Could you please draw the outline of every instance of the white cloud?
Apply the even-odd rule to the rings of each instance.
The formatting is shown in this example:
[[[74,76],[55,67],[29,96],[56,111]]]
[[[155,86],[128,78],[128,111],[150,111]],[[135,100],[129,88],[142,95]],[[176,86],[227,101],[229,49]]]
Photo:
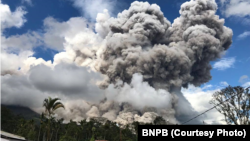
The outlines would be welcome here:
[[[226,87],[230,85],[226,82],[224,81],[222,81],[221,83],[220,81],[220,85],[223,87]]]
[[[235,58],[231,57],[233,58],[224,58],[219,61],[215,63],[213,67],[216,69],[221,70],[223,70],[233,67],[233,66],[235,62]]]
[[[71,0],[73,1],[73,5],[81,11],[84,16],[93,20],[95,20],[98,13],[104,12],[102,11],[105,9],[106,9],[110,11],[111,13],[117,5],[116,6],[116,1],[106,0]]]
[[[30,0],[22,0],[22,3],[26,3],[31,6],[32,6],[32,1]]]
[[[223,0],[221,1],[224,7],[225,7],[224,10],[224,14],[228,17],[232,16],[236,16],[240,17],[249,16],[250,14],[250,1],[248,0]]]
[[[6,38],[4,34],[1,34],[1,75],[12,74],[20,74],[27,73],[30,67],[30,65],[40,64],[44,64],[48,65],[52,63],[51,62],[47,62],[40,58],[41,59],[36,59],[32,57],[34,53],[32,49],[42,44],[41,36],[36,32],[27,32],[27,33],[19,35],[12,35]],[[0,4],[0,6],[4,8],[5,9],[1,9],[1,13],[2,17],[1,21],[3,26],[2,25],[2,29],[13,27],[13,26],[18,28],[22,26],[26,21],[23,16],[26,12],[22,11],[21,12],[19,7],[15,12],[11,13],[8,5],[6,5]]]
[[[41,44],[39,40],[39,36],[38,34],[34,32],[30,32],[20,35],[14,35],[7,37],[5,37],[2,33],[4,29],[14,27],[18,28],[22,27],[25,22],[27,21],[24,16],[27,12],[25,11],[23,7],[17,7],[15,11],[13,12],[11,11],[9,6],[5,4],[0,3],[1,26],[1,74],[1,75],[12,74],[19,74],[24,73],[24,69],[25,70],[27,71],[27,67],[25,67],[28,58],[31,57],[34,53],[32,50],[32,48],[37,46]]]
[[[12,75],[6,74],[8,75],[1,76],[1,83],[2,87],[1,92],[1,99],[4,104],[10,104],[26,106],[31,107],[42,107],[42,100],[49,95],[54,97],[59,96],[63,99],[86,99],[94,102],[103,99],[104,94],[102,90],[97,87],[96,82],[101,76],[97,73],[93,72],[89,72],[87,68],[83,67],[78,67],[74,65],[65,64],[61,64],[56,66],[52,69],[49,67],[44,65],[40,65],[32,67],[28,75]]]
[[[52,68],[44,65],[38,65],[36,66],[31,68],[28,76],[30,81],[35,87],[41,91],[51,93],[59,93],[70,97],[73,98],[73,97],[78,98],[80,97],[90,102],[97,102],[103,99],[104,97],[103,92],[96,84],[97,81],[101,80],[101,75],[92,71],[89,71],[88,68],[84,67],[79,67],[75,65],[71,64],[65,64],[61,63]]]
[[[206,86],[202,87],[202,90],[209,89],[213,87],[213,85],[204,85]]]
[[[18,105],[30,107],[41,107],[42,105],[42,100],[48,96],[48,93],[44,93],[36,89],[29,81],[25,75],[3,75],[5,76],[1,76],[1,100],[2,104],[14,105]]]
[[[27,12],[25,11],[23,7],[17,7],[15,11],[13,12],[12,13],[8,5],[0,3],[0,8],[1,24],[1,30],[5,30],[3,29],[8,28],[14,27],[19,28],[27,21],[24,16]]]
[[[45,31],[43,39],[47,47],[60,51],[64,50],[66,45],[67,46],[71,45],[71,49],[72,48],[76,49],[77,48],[80,50],[85,44],[85,46],[89,46],[89,48],[96,45],[99,41],[97,41],[99,37],[94,33],[92,29],[87,27],[88,23],[85,19],[81,17],[77,17],[71,18],[69,20],[65,22],[60,22],[55,19],[51,17],[49,17],[44,20],[44,31]]]
[[[247,82],[243,84],[242,87],[246,87],[244,88],[249,87],[250,87],[250,82]]]
[[[242,23],[246,25],[249,25],[250,21],[250,17],[249,19],[250,13],[250,1],[248,0],[220,0],[222,6],[221,10],[223,14],[227,17],[237,17],[241,19],[242,19]]]
[[[1,55],[1,75],[8,74],[14,74],[18,73],[18,69],[23,65],[24,60],[25,60],[29,57],[33,55],[33,52],[29,51],[25,51],[18,53],[20,54],[7,53],[2,50]]]
[[[39,40],[39,36],[40,35],[35,32],[30,32],[20,35],[14,35],[7,37],[5,37],[2,33],[1,36],[1,75],[12,74],[20,74],[26,72],[24,71],[25,69],[27,73],[27,68],[25,64],[27,64],[27,59],[31,57],[34,53],[31,49],[41,44]],[[20,28],[26,21],[27,20],[23,17],[27,12],[23,10],[23,7],[18,7],[15,12],[11,12],[9,6],[4,4],[0,4],[1,20],[1,25],[2,25],[1,29],[3,30],[7,28],[15,27]],[[36,62],[36,58],[34,61]]]
[[[245,83],[248,79],[249,81],[249,77],[246,75],[244,75],[240,77],[239,82],[241,83]]]
[[[3,49],[9,52],[18,52],[24,50],[31,50],[35,47],[36,47],[43,44],[42,43],[41,37],[42,38],[38,33],[34,32],[29,32],[24,34],[18,35],[13,35],[6,38],[7,37],[2,36],[1,39],[2,49]]]
[[[243,39],[249,36],[250,36],[250,31],[245,31],[245,32],[237,36],[239,37],[236,38],[240,39]]]
[[[71,119],[79,120],[87,116],[82,115],[83,108],[87,105],[81,104],[74,108],[75,100],[88,100],[88,102],[93,102],[99,101],[104,98],[104,92],[95,84],[95,80],[100,77],[98,73],[89,72],[89,68],[74,66],[73,62],[75,61],[80,66],[84,66],[92,60],[87,57],[92,56],[92,50],[101,47],[100,43],[104,40],[92,30],[87,24],[88,24],[85,19],[81,17],[71,18],[67,21],[63,22],[59,22],[53,18],[49,17],[44,20],[44,27],[40,33],[36,32],[30,32],[20,35],[15,35],[7,37],[1,35],[2,43],[1,61],[2,65],[1,69],[2,79],[1,83],[4,87],[1,91],[4,104],[16,104],[33,108],[39,108],[43,99],[50,95],[53,97],[59,97],[65,100],[68,108],[65,117],[71,117]],[[54,62],[44,60],[41,58],[37,59],[31,55],[33,55],[32,49],[40,45],[44,45],[47,47],[60,51],[64,50],[64,52],[60,52],[54,56]],[[87,61],[81,59],[82,56],[77,57],[76,51],[83,53],[79,55],[85,55]],[[116,119],[117,113],[113,113]],[[72,112],[70,108],[76,109]],[[18,83],[22,83],[17,88]],[[69,103],[70,100],[74,102]],[[86,109],[87,112],[90,109]]]
[[[41,32],[34,31],[30,31],[24,34],[18,35],[13,35],[6,37],[3,33],[1,36],[1,50],[2,48],[1,59],[2,64],[1,73],[2,75],[9,74],[26,73],[30,70],[30,65],[44,64],[48,66],[53,66],[62,62],[71,63],[76,62],[80,66],[85,66],[90,64],[93,54],[93,50],[96,50],[102,47],[102,43],[103,39],[99,35],[94,32],[94,28],[82,17],[77,17],[71,18],[67,21],[63,22],[60,22],[50,16],[44,20],[44,25],[42,30],[40,30]],[[1,3],[1,17],[2,29],[13,27],[13,26],[19,28],[27,21],[24,16],[27,12],[23,10],[23,7],[18,7],[15,12],[11,12],[9,6]],[[37,59],[31,56],[35,53],[33,53],[33,49],[41,45],[58,51],[65,51],[59,53],[54,56],[54,64],[50,63],[52,62],[45,61],[41,58]],[[86,58],[84,61],[82,56],[77,56],[76,52],[82,53]]]
[[[186,89],[187,88],[182,88],[182,92],[187,99],[195,110],[200,113],[204,112],[214,106],[208,102],[212,99],[212,96],[215,92],[219,90],[219,88],[216,88],[211,90],[207,90],[203,88],[192,86],[194,85],[188,85],[190,86]],[[225,124],[224,120],[224,116],[221,114],[215,109],[214,109],[210,111],[201,116],[205,123],[212,124]]]

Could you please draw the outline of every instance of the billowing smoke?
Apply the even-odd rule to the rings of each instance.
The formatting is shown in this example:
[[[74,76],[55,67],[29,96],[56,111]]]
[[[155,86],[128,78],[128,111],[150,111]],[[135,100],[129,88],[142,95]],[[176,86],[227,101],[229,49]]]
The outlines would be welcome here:
[[[181,7],[180,12],[181,16],[175,20],[172,26],[170,23],[164,16],[160,9],[160,7],[154,4],[151,5],[147,3],[137,2],[132,3],[130,8],[120,13],[116,19],[111,19],[112,21],[109,26],[111,30],[106,37],[107,42],[102,57],[102,61],[100,69],[100,72],[108,76],[108,80],[103,84],[107,87],[109,83],[115,83],[120,80],[124,82],[130,83],[134,73],[140,73],[143,75],[143,79],[156,88],[162,88],[170,90],[171,88],[185,86],[188,84],[200,85],[210,80],[211,78],[210,72],[211,68],[209,62],[219,57],[222,52],[229,48],[231,43],[232,31],[224,26],[224,20],[222,20],[215,14],[217,6],[214,0],[197,0],[184,3]]]
[[[190,105],[180,91],[181,87],[187,87],[188,83],[197,86],[209,81],[211,78],[210,72],[211,68],[210,61],[214,60],[220,57],[223,52],[228,49],[232,42],[232,30],[224,26],[224,20],[215,15],[218,6],[214,0],[194,0],[182,4],[180,11],[180,17],[176,19],[172,25],[164,16],[159,6],[145,2],[133,2],[130,8],[118,14],[117,18],[108,18],[104,14],[99,16],[99,18],[104,17],[97,29],[105,36],[106,43],[100,58],[97,63],[99,67],[97,70],[108,77],[101,85],[104,88],[110,87],[110,84],[117,85],[118,88],[113,100],[120,102],[126,102],[132,105],[135,109],[140,110],[145,106],[157,108],[154,112],[164,116],[159,110],[166,110],[165,119],[176,117],[180,121],[186,120],[195,114]],[[142,82],[137,82],[135,76],[138,72],[142,77]],[[141,83],[148,83],[147,88],[143,87]],[[149,87],[153,87],[153,90],[147,89]],[[100,28],[103,23],[103,29]],[[104,34],[103,31],[109,31]]]
[[[70,29],[70,36],[65,36],[64,40],[65,52],[58,53],[54,58],[54,65],[62,63],[70,63],[74,62],[77,66],[69,67],[79,71],[83,66],[87,66],[89,70],[84,72],[78,71],[71,76],[68,67],[55,67],[54,71],[45,68],[48,78],[53,78],[57,84],[56,75],[59,79],[64,73],[69,75],[55,86],[59,89],[64,89],[67,79],[76,78],[77,82],[70,81],[79,90],[65,91],[68,93],[73,92],[77,93],[78,100],[68,99],[65,103],[66,110],[60,110],[56,113],[67,120],[71,119],[78,120],[84,118],[103,117],[124,124],[130,123],[134,121],[147,122],[152,122],[156,116],[161,116],[171,123],[181,123],[193,117],[196,113],[181,92],[181,87],[186,87],[190,84],[197,86],[209,81],[211,79],[210,70],[212,69],[210,62],[220,57],[230,46],[232,42],[232,30],[224,26],[224,20],[215,15],[217,8],[216,0],[192,0],[181,5],[180,16],[172,24],[164,17],[163,13],[158,5],[135,1],[131,4],[130,8],[118,14],[116,18],[110,16],[107,10],[97,15],[95,27],[96,33],[88,28],[76,35],[72,33],[79,31]],[[95,90],[85,89],[81,89],[78,82],[84,81],[84,84],[93,80],[88,75],[105,77],[104,81],[98,82],[98,86],[102,89],[97,89],[95,82],[88,85],[89,88],[94,88]],[[41,87],[42,81],[34,81],[35,79],[28,80],[37,88],[50,93],[57,93],[61,91],[54,88]],[[64,24],[68,29],[68,24],[72,23],[76,24],[79,19],[75,18]],[[38,67],[34,67],[31,72],[30,78],[33,78],[39,74],[33,74]],[[85,97],[89,98],[91,102],[81,99],[79,93],[84,93]],[[56,22],[51,19],[47,19],[47,23]],[[189,123],[201,123],[199,119]],[[58,36],[64,37],[64,32]],[[96,96],[90,96],[93,91]],[[47,24],[52,28],[53,24]],[[78,78],[86,78],[85,81]],[[104,97],[100,102],[100,97]],[[53,36],[57,36],[55,32]],[[50,82],[46,82],[48,86]]]

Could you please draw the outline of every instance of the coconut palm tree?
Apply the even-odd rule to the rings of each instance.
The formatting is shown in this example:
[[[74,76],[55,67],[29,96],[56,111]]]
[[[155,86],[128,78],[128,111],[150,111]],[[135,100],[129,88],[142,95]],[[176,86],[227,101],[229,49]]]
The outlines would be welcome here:
[[[53,136],[53,134],[55,130],[55,126],[56,122],[55,117],[51,117],[50,122],[51,120],[50,124],[51,126],[50,130],[51,128],[51,136],[49,140],[51,141]]]
[[[48,117],[49,115],[49,118],[55,113],[53,112],[59,108],[65,108],[63,104],[60,102],[56,102],[61,99],[57,98],[54,98],[54,99],[50,97],[48,99],[46,98],[43,103],[43,105],[45,108],[45,115],[46,113]]]
[[[60,102],[57,101],[61,99],[57,98],[54,98],[54,99],[50,97],[49,97],[45,99],[43,103],[43,105],[45,108],[45,113],[48,117],[49,121],[48,120],[47,133],[47,141],[50,139],[50,129],[51,129],[50,127],[51,123],[52,115],[54,115],[54,111],[58,109],[59,108],[65,108],[63,104]]]
[[[62,124],[64,119],[62,118],[56,121],[56,133],[55,140],[57,141],[58,131],[59,131],[61,127],[61,123]]]
[[[48,125],[49,127],[49,119],[45,117],[43,122],[42,123],[43,135],[43,139],[41,140],[45,141],[47,137],[47,133],[49,129]],[[47,132],[46,133],[46,131],[47,131]]]

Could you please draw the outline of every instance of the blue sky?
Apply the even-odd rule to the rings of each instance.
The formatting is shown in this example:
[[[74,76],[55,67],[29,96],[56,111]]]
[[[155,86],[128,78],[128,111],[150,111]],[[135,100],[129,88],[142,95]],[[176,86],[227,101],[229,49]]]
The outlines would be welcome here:
[[[105,1],[99,0],[88,1],[84,0],[2,0],[2,5],[6,7],[2,12],[8,15],[2,18],[1,38],[2,40],[1,45],[2,51],[1,64],[2,62],[1,74],[10,74],[18,72],[29,75],[32,67],[42,63],[48,66],[54,66],[53,62],[60,63],[62,57],[67,50],[70,43],[78,41],[73,36],[84,30],[85,31],[85,26],[93,30],[87,35],[83,34],[87,39],[93,41],[94,45],[87,45],[93,47],[100,45],[94,41],[99,41],[99,37],[96,37],[95,30],[96,17],[98,13],[102,13],[104,9],[107,9],[111,17],[117,17],[117,14],[130,7],[132,0],[109,0]],[[209,98],[213,92],[228,85],[235,86],[250,86],[250,12],[249,10],[250,4],[249,0],[215,0],[218,6],[217,15],[225,20],[225,26],[231,28],[233,32],[233,42],[229,49],[223,54],[221,59],[218,59],[211,62],[212,68],[211,73],[212,79],[208,82],[200,87],[192,87],[188,90],[183,90],[184,94],[189,101],[195,103],[191,105],[198,111],[206,109],[197,109],[200,105],[192,99],[200,98],[207,93]],[[151,4],[157,4],[161,9],[167,19],[172,23],[176,18],[180,16],[179,11],[181,5],[188,0],[147,0]],[[193,97],[193,92],[197,92],[197,97]],[[47,97],[49,91],[44,91]],[[39,93],[41,89],[33,91]],[[209,104],[203,107],[209,108]],[[11,101],[5,102],[11,104]],[[57,58],[58,62],[53,59]],[[9,18],[10,14],[13,17]],[[58,67],[59,70],[63,68]]]
[[[226,4],[222,5],[220,1],[216,1],[218,4],[219,10],[218,8],[217,13],[220,17],[225,19],[225,25],[233,30],[233,43],[229,49],[223,57],[227,59],[233,58],[235,60],[223,69],[212,69],[211,73],[213,77],[211,81],[207,83],[209,84],[218,85],[221,81],[225,81],[232,86],[241,85],[238,81],[242,75],[250,75],[250,61],[249,57],[250,49],[250,42],[249,44],[250,35],[239,38],[239,36],[245,32],[250,31],[250,23],[244,22],[244,19],[249,18],[249,14],[245,16],[231,15],[233,16],[228,17],[224,14],[225,10]],[[86,16],[82,11],[73,4],[74,2],[70,0],[37,0],[29,2],[21,0],[10,0],[12,1],[3,0],[2,3],[9,5],[12,12],[19,6],[23,6],[28,13],[24,15],[28,22],[25,22],[21,28],[15,28],[15,27],[6,29],[3,34],[7,37],[13,35],[22,34],[26,33],[30,31],[41,31],[43,27],[43,20],[47,17],[52,17],[62,22],[68,20],[72,17]],[[173,1],[167,0],[149,0],[148,2],[151,4],[155,3],[160,6],[162,11],[167,19],[173,22],[174,19],[179,16],[179,11],[180,5],[186,0],[177,0]],[[38,58],[40,57],[46,60],[53,60],[54,54],[58,52],[49,48],[45,46],[39,46],[32,49],[35,51],[34,57]],[[115,7],[112,7],[112,14],[115,15],[123,10],[128,8],[133,1],[129,0],[124,1],[111,1]],[[87,17],[91,23],[95,21]],[[212,66],[218,60],[211,62]],[[224,63],[228,63],[227,61]]]

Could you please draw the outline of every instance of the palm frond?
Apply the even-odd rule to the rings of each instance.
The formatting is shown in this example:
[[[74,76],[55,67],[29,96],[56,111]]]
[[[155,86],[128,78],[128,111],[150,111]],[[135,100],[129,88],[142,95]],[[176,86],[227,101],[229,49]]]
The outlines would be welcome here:
[[[49,109],[53,109],[53,105],[57,102],[56,101],[60,100],[60,98],[53,98],[55,99],[51,99],[49,102]]]
[[[52,110],[53,108],[53,112],[54,111],[59,108],[61,108],[61,107],[65,109],[64,105],[60,102],[56,102],[53,106]]]

